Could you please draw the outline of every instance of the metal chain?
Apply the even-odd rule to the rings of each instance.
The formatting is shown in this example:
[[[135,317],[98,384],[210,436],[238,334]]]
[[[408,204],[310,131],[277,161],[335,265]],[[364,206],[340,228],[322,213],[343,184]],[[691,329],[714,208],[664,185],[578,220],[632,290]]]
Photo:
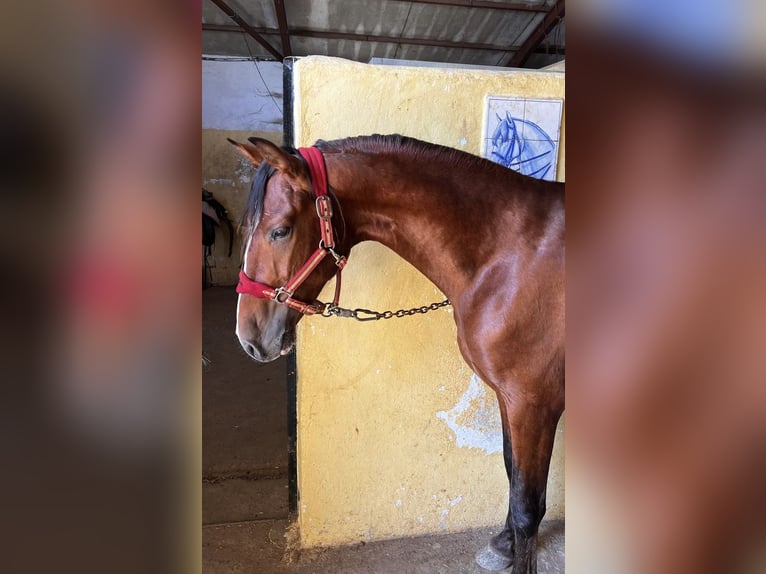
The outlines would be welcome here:
[[[395,311],[390,310],[379,312],[367,309],[358,308],[353,310],[344,308],[328,303],[325,307],[322,313],[322,317],[329,317],[334,316],[346,318],[352,318],[358,321],[375,321],[383,319],[398,318],[419,314],[423,314],[452,304],[447,298],[443,301],[409,309],[402,309]]]

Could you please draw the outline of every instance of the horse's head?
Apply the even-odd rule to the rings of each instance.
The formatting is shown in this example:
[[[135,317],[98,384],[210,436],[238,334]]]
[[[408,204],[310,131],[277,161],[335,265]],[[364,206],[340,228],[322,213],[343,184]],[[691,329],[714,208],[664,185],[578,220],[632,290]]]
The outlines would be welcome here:
[[[249,143],[242,144],[229,139],[247,159],[259,167],[252,185],[243,222],[247,235],[243,258],[243,271],[251,280],[276,288],[283,286],[303,265],[318,247],[320,240],[319,221],[311,191],[310,180],[302,160],[262,138],[249,138]],[[269,299],[260,298],[249,294],[240,294],[238,299],[236,333],[242,347],[256,361],[269,362],[290,351],[295,341],[295,326],[302,316],[299,312]],[[323,261],[299,287],[293,297],[302,301],[314,301],[324,285],[334,274],[332,261]]]

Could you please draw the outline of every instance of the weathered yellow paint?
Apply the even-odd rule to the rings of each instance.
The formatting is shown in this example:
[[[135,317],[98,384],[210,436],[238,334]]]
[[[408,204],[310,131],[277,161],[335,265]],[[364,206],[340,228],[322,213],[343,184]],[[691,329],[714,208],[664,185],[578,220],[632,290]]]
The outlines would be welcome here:
[[[298,473],[300,498],[299,519],[301,541],[304,546],[327,545],[503,524],[507,507],[507,483],[501,454],[484,439],[500,431],[495,395],[482,383],[471,380],[472,374],[459,355],[450,308],[408,318],[365,324],[340,319],[306,318],[299,325],[297,354],[298,366]],[[318,139],[332,139],[371,133],[399,133],[480,154],[486,95],[564,98],[564,74],[527,71],[483,71],[367,65],[325,57],[309,57],[295,62],[295,107],[296,143],[308,146]],[[440,300],[444,296],[420,273],[382,245],[366,243],[354,248],[344,275],[343,306],[394,310]],[[548,493],[549,517],[563,517],[563,455],[559,439]],[[564,175],[564,133],[562,125],[559,179]],[[332,284],[323,291],[322,298],[331,298]]]
[[[236,229],[244,209],[252,178],[255,168],[237,152],[226,139],[231,138],[237,141],[247,141],[248,137],[256,136],[265,138],[278,144],[282,142],[282,134],[270,132],[234,131],[215,129],[202,129],[202,169],[203,179],[202,186],[212,193],[217,200],[226,207],[235,229],[235,238],[231,257],[227,257],[228,243],[228,231],[220,229],[216,231],[216,240],[211,259],[213,285],[236,285],[239,269],[241,248],[243,239]]]

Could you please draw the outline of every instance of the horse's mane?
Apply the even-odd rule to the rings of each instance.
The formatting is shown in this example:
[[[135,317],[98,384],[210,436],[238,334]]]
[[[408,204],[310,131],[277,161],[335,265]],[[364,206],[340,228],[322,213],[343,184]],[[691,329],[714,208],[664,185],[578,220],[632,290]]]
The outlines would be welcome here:
[[[453,166],[464,169],[475,167],[486,169],[492,166],[506,172],[507,169],[489,160],[452,148],[397,134],[388,135],[374,134],[369,136],[359,136],[329,141],[318,140],[315,145],[321,151],[329,153],[337,152],[348,153],[367,153],[386,154],[403,153],[424,161],[442,160]]]

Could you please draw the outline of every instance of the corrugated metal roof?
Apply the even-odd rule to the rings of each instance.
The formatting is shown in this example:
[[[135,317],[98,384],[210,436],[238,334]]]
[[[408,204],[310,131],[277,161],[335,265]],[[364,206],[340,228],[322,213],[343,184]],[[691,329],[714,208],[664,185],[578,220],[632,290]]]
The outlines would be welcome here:
[[[280,59],[276,56],[328,55],[366,62],[373,58],[388,58],[476,65],[541,67],[562,60],[564,56],[564,0],[382,0],[371,2],[352,0],[203,0],[203,54],[249,56],[260,59]]]

